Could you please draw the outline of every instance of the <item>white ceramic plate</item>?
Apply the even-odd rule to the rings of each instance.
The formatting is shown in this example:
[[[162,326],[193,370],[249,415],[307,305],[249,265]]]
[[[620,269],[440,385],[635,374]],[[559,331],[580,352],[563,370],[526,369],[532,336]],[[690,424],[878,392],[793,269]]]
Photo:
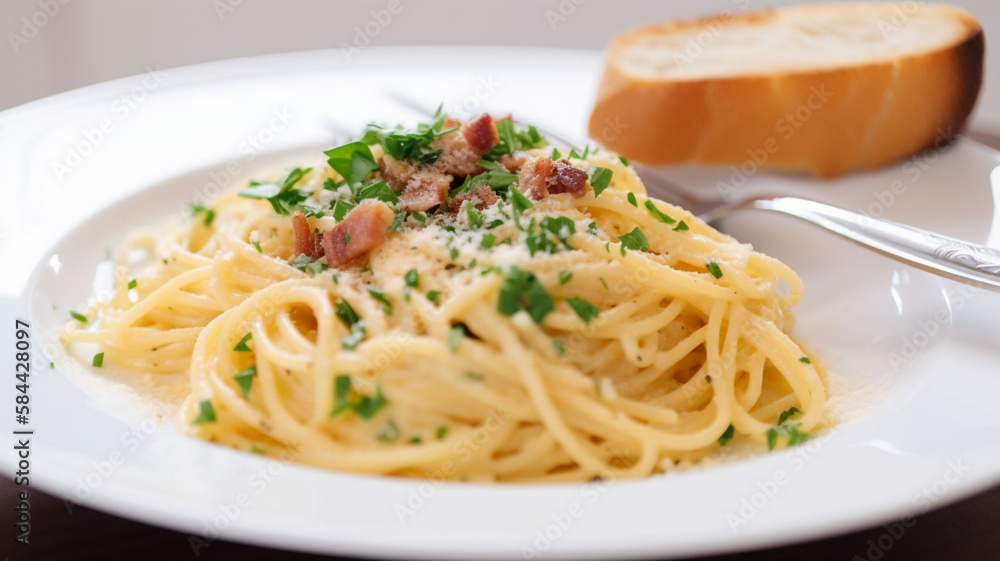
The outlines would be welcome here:
[[[30,320],[33,330],[31,486],[101,510],[190,533],[208,545],[216,538],[319,552],[413,558],[618,558],[686,556],[771,546],[841,533],[915,514],[960,499],[1000,481],[1000,413],[994,396],[1000,395],[1000,297],[934,278],[864,251],[808,225],[758,212],[734,216],[725,230],[786,261],[802,274],[809,292],[797,310],[797,334],[826,360],[840,381],[864,389],[841,401],[840,411],[854,410],[853,419],[803,446],[743,461],[638,481],[545,486],[448,484],[333,473],[248,455],[178,435],[170,426],[157,424],[60,350],[52,335],[91,293],[97,265],[131,227],[163,220],[190,202],[273,166],[310,159],[331,142],[333,128],[358,128],[369,119],[413,121],[418,117],[390,100],[384,92],[400,88],[429,106],[440,99],[461,101],[449,109],[500,110],[581,134],[597,81],[598,57],[592,52],[481,48],[366,49],[349,64],[339,51],[312,52],[215,63],[129,78],[63,94],[0,114],[0,187],[3,191],[0,294],[5,297],[4,329],[13,336],[13,316]],[[757,173],[745,188],[792,191],[975,241],[997,240],[993,187],[1000,182],[998,154],[972,142],[965,141],[883,170],[829,182]],[[664,174],[697,194],[731,178],[732,170],[673,169]],[[0,466],[14,472],[12,420],[0,438]],[[0,386],[4,404],[13,401],[13,382]]]

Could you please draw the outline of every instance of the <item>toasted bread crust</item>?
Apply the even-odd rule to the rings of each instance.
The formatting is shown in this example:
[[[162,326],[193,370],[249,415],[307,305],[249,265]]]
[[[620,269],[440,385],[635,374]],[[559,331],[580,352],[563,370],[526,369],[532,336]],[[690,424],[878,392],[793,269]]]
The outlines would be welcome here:
[[[637,75],[629,72],[620,61],[621,51],[642,37],[736,22],[776,26],[780,12],[773,11],[653,25],[628,32],[612,42],[589,127],[591,136],[609,148],[635,160],[655,164],[694,162],[714,164],[739,164],[749,160],[762,167],[808,171],[820,177],[834,177],[852,170],[876,167],[950,139],[961,131],[973,108],[981,85],[984,43],[981,26],[964,11],[942,6],[922,6],[920,10],[935,10],[934,17],[947,17],[959,22],[964,32],[952,42],[901,56],[873,56],[871,61],[840,65],[826,64],[814,70],[775,71],[692,78]],[[849,3],[836,9],[851,10]]]

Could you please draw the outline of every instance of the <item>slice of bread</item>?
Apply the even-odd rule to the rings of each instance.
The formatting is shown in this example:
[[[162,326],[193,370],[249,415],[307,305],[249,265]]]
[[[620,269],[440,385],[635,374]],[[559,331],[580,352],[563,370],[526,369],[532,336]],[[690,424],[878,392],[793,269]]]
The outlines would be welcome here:
[[[875,167],[935,145],[942,145],[961,131],[978,95],[982,77],[984,41],[980,24],[967,13],[949,6],[908,2],[895,4],[853,4],[807,5],[774,11],[740,14],[727,12],[711,18],[671,22],[630,30],[612,41],[589,126],[591,136],[606,147],[638,161],[653,164],[689,162],[739,165],[751,160],[756,166],[805,171],[828,178],[853,170]]]

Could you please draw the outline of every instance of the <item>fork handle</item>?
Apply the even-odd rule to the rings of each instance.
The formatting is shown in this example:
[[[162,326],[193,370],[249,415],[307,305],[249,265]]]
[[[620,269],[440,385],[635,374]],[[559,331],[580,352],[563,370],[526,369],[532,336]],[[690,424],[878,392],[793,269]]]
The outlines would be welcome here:
[[[776,197],[746,201],[747,205],[753,208],[777,211],[809,222],[822,227],[851,241],[918,268],[951,279],[1000,291],[1000,251],[995,249],[945,236],[926,230],[882,219],[877,219],[822,203],[793,197]]]

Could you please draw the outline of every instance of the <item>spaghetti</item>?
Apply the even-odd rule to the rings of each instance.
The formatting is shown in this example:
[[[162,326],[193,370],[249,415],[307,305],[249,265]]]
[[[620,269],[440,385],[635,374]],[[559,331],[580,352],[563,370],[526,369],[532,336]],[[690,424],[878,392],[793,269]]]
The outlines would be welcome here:
[[[105,362],[139,375],[190,373],[189,393],[177,421],[192,434],[233,448],[273,455],[293,449],[297,462],[333,469],[378,474],[494,481],[581,481],[612,472],[618,477],[642,477],[703,457],[736,438],[774,447],[797,443],[821,425],[826,395],[823,376],[791,336],[789,307],[802,296],[801,280],[790,268],[715,230],[683,209],[650,198],[628,162],[605,152],[558,154],[531,128],[485,117],[464,126],[442,117],[413,131],[372,127],[364,140],[333,149],[322,169],[294,169],[278,179],[226,192],[185,220],[131,235],[120,253],[117,291],[90,314],[99,316],[88,330],[72,324],[63,335],[68,342],[98,343]],[[139,249],[146,254],[141,269],[133,257]]]

